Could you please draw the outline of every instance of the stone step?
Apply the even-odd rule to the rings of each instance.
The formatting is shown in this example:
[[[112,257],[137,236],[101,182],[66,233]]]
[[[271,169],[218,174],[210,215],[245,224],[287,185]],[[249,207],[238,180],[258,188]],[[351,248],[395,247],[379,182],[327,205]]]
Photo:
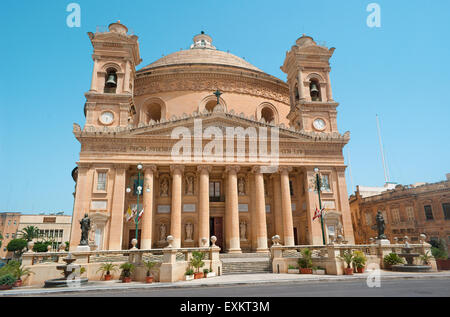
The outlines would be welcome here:
[[[231,274],[250,274],[267,273],[271,273],[271,265],[269,259],[253,258],[226,258],[222,260],[222,272],[224,275]]]
[[[220,255],[220,259],[237,258],[265,258],[269,259],[269,254],[267,253],[221,253]]]

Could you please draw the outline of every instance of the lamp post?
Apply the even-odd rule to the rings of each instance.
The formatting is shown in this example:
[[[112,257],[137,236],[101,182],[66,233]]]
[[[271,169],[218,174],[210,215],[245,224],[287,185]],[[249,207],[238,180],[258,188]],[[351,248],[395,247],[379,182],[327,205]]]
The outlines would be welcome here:
[[[137,185],[138,185],[136,189],[137,189],[137,199],[136,212],[135,223],[136,227],[135,232],[135,238],[137,242],[138,240],[138,234],[139,214],[139,198],[142,192],[142,186],[140,186],[141,171],[143,168],[143,166],[140,162],[137,166],[138,174]],[[127,188],[125,192],[129,193],[131,192],[131,188]]]
[[[324,246],[326,244],[325,239],[324,227],[323,216],[321,198],[321,185],[322,187],[320,176],[320,172],[318,167],[314,168],[314,172],[316,173],[316,188],[318,193],[319,207],[321,224],[322,236]]]

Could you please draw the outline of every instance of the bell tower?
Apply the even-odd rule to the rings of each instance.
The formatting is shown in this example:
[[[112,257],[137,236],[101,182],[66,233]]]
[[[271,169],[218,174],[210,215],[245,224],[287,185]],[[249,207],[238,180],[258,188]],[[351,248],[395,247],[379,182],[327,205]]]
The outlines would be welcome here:
[[[337,125],[337,113],[336,109],[338,105],[332,98],[332,92],[330,80],[330,67],[329,60],[333,54],[334,48],[329,49],[323,46],[318,45],[311,37],[304,35],[296,41],[296,45],[292,46],[291,50],[287,52],[285,60],[281,70],[287,74],[287,82],[289,87],[291,110],[287,117],[291,126],[299,130],[327,133],[338,132]]]
[[[134,35],[129,35],[127,27],[119,22],[109,24],[107,32],[87,33],[90,39],[94,49],[92,57],[94,62],[93,69],[91,87],[89,91],[85,94],[86,100],[84,111],[86,118],[85,128],[90,126],[127,127],[130,114],[134,111],[133,100],[134,83],[136,66],[141,62],[139,50],[138,37]]]

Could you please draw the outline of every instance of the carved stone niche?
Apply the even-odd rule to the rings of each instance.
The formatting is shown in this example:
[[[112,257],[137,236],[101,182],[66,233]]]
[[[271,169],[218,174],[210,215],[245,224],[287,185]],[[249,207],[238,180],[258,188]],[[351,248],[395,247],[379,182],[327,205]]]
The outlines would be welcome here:
[[[89,217],[91,222],[91,230],[89,234],[89,245],[92,250],[104,250],[104,241],[106,240],[104,236],[106,225],[110,217],[107,213],[97,211],[89,213]]]
[[[195,174],[191,173],[187,173],[185,177],[185,181],[184,185],[185,191],[185,195],[191,196],[194,195],[195,191]]]
[[[336,240],[337,235],[341,235],[343,236],[342,224],[341,219],[342,214],[338,211],[325,211],[324,220],[325,231],[325,235],[327,243],[329,243],[334,240]],[[332,236],[331,238],[329,237]]]
[[[166,239],[169,234],[170,227],[168,219],[164,218],[163,218],[159,220],[160,221],[156,224],[156,228],[155,226],[157,236],[156,237],[156,241],[155,246],[158,248],[163,248],[167,246],[168,244]]]

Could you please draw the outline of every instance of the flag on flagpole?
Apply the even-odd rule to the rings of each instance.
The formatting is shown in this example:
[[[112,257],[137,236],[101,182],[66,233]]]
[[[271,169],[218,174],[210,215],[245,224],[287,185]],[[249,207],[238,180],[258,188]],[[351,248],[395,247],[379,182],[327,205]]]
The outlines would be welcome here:
[[[314,221],[317,217],[318,218],[322,217],[323,212],[325,208],[323,208],[320,210],[316,207],[315,213],[313,219]]]
[[[131,211],[130,205],[126,213],[126,220],[127,222],[130,221],[131,217],[132,219],[133,214],[132,209]]]
[[[142,209],[139,214],[138,219],[138,221],[139,223],[144,213],[144,209]]]

